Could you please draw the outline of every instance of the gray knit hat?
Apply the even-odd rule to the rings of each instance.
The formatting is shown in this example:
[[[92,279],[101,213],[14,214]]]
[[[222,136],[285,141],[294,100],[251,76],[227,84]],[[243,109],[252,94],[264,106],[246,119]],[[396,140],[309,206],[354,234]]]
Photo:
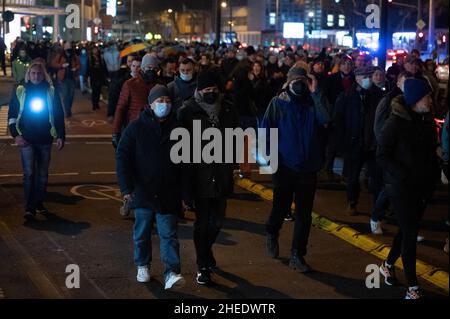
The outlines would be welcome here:
[[[166,86],[158,84],[151,89],[151,90],[148,97],[148,103],[149,105],[159,98],[165,96],[169,97],[170,95],[169,91]]]
[[[147,67],[154,68],[158,67],[159,63],[159,61],[157,58],[150,54],[146,54],[142,59],[141,65],[141,69],[145,70]]]

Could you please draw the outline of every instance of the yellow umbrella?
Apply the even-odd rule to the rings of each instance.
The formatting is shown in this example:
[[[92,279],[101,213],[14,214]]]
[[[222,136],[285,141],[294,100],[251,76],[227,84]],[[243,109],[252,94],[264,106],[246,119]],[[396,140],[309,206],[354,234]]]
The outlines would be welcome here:
[[[121,58],[134,53],[137,52],[147,49],[149,45],[145,43],[138,43],[129,46],[120,52],[120,56]]]

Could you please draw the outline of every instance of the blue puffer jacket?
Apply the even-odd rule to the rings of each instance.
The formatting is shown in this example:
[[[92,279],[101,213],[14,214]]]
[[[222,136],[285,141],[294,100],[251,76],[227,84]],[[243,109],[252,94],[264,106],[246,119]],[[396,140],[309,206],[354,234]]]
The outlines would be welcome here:
[[[325,100],[321,91],[317,91],[311,94],[311,98],[301,105],[290,97],[288,93],[283,92],[278,96],[272,99],[261,123],[259,127],[268,129],[273,128],[278,128],[278,142],[279,164],[287,167],[297,172],[304,173],[316,172],[321,169],[323,158],[323,144],[320,138],[320,131],[329,121],[329,116],[324,102]],[[269,143],[274,141],[269,141],[269,130],[267,130],[267,150],[270,150]]]

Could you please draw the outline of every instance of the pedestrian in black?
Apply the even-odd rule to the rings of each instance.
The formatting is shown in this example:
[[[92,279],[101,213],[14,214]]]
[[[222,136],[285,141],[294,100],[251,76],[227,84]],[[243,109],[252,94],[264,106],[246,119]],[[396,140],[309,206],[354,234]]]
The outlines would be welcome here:
[[[387,258],[380,267],[380,271],[385,277],[385,282],[389,285],[396,284],[394,267],[397,260],[401,255],[408,286],[405,299],[418,299],[422,297],[422,293],[418,285],[416,270],[416,249],[419,224],[425,209],[435,189],[435,183],[440,173],[437,158],[437,140],[435,123],[431,113],[432,100],[431,95],[431,89],[428,84],[421,80],[415,79],[406,79],[404,86],[404,95],[397,96],[392,102],[392,112],[383,129],[380,138],[377,153],[377,159],[383,169],[387,192],[398,220],[399,230],[393,241],[392,247]]]
[[[193,236],[197,257],[197,283],[201,285],[207,285],[212,283],[210,273],[216,266],[216,260],[213,253],[213,246],[221,229],[225,214],[227,203],[227,198],[233,191],[233,165],[226,163],[223,157],[219,163],[205,163],[202,159],[199,163],[189,164],[184,179],[184,202],[190,202],[194,201],[196,209],[196,219],[194,223],[194,232]],[[238,118],[232,101],[219,93],[220,75],[212,69],[206,69],[199,73],[196,92],[192,98],[186,101],[178,111],[178,118],[182,126],[190,132],[192,140],[200,137],[194,135],[194,121],[201,121],[201,133],[210,128],[217,128],[222,132],[222,145],[225,145],[225,129],[238,127]],[[206,140],[201,142],[206,145]]]

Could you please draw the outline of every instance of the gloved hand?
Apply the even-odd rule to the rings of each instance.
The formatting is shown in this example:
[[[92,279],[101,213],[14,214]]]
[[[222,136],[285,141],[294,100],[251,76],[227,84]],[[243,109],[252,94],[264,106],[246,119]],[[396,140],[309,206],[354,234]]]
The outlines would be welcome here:
[[[117,149],[120,139],[121,136],[119,132],[118,134],[113,134],[112,137],[112,144],[115,149]]]

